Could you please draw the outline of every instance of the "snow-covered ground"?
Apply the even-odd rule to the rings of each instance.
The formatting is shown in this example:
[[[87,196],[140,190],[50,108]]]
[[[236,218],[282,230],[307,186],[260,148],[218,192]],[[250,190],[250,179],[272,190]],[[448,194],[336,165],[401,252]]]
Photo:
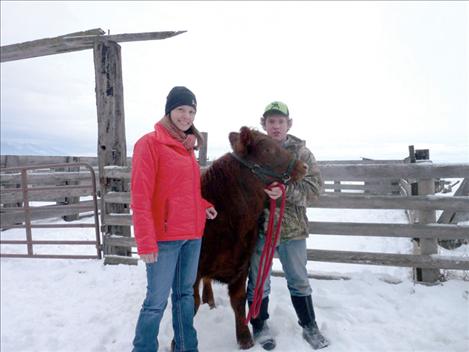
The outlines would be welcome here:
[[[40,352],[59,351],[130,351],[137,316],[144,297],[146,283],[144,265],[132,266],[105,266],[98,260],[15,259],[3,258],[1,262],[1,352],[34,351]],[[435,286],[427,286],[413,283],[410,269],[400,268],[311,262],[307,266],[312,273],[346,275],[350,280],[311,280],[314,301],[318,322],[323,332],[332,343],[325,351],[331,352],[426,351],[469,351],[469,281],[467,272],[457,272],[452,279]],[[201,352],[221,352],[238,351],[235,338],[234,319],[225,286],[214,284],[214,290],[217,308],[212,310],[203,304],[195,319]],[[273,277],[270,311],[271,325],[278,342],[276,352],[311,351],[303,341],[284,278]],[[403,239],[363,237],[323,236],[315,235],[308,240],[309,248],[385,252],[392,253],[409,253],[411,248],[410,240]],[[341,210],[309,209],[309,218],[322,221],[391,222],[406,223],[403,210]],[[34,239],[92,239],[94,234],[92,229],[33,229]],[[170,302],[161,325],[159,340],[162,351],[169,351],[172,333]],[[72,254],[94,253],[93,247],[54,247],[48,250],[44,246],[37,249],[39,253],[48,253],[62,251]],[[8,230],[1,233],[3,239],[24,238],[24,230]],[[445,255],[469,256],[469,246],[465,245],[454,251],[443,251]],[[20,251],[4,244],[2,252]],[[251,351],[263,351],[257,344]],[[400,282],[391,285],[385,281]]]

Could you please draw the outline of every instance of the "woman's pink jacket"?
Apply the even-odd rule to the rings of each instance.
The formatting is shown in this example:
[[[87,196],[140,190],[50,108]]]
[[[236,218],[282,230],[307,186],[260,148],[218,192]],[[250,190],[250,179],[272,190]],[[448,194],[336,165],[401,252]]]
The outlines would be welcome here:
[[[165,241],[197,239],[202,237],[206,218],[206,208],[213,206],[201,197],[200,170],[193,150],[186,150],[184,146],[170,135],[164,127],[157,123],[154,132],[149,133],[140,138],[135,145],[132,160],[131,189],[131,204],[135,238],[139,255],[158,252],[157,241]]]

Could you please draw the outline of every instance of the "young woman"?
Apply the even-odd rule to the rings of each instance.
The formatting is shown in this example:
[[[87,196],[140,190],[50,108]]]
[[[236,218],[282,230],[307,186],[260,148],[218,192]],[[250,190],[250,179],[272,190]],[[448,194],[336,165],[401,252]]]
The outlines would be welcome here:
[[[159,326],[166,306],[170,291],[172,288],[172,319],[174,334],[172,347],[174,351],[198,351],[197,335],[193,325],[194,308],[193,289],[197,271],[202,236],[206,218],[213,219],[217,214],[216,209],[201,196],[199,166],[195,158],[194,152],[203,142],[202,136],[193,124],[196,113],[197,103],[194,94],[186,87],[174,87],[167,97],[164,117],[155,126],[155,130],[139,139],[135,145],[132,161],[131,192],[131,204],[135,237],[140,258],[146,264],[147,280],[147,292],[137,323],[135,337],[133,341],[133,352],[157,351]]]

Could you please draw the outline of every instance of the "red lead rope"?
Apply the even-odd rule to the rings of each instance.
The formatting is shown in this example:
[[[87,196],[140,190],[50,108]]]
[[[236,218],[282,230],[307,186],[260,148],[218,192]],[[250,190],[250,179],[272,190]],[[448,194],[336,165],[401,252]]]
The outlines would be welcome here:
[[[277,227],[274,235],[274,224],[276,205],[276,200],[270,198],[270,210],[268,226],[265,236],[265,241],[259,264],[258,272],[256,282],[253,301],[246,318],[243,324],[248,325],[251,318],[256,318],[259,313],[261,305],[265,282],[269,274],[273,259],[277,242],[281,229],[281,223],[283,218],[285,207],[286,193],[284,184],[277,184],[266,188],[270,189],[274,187],[280,187],[282,194],[279,216],[277,223]]]

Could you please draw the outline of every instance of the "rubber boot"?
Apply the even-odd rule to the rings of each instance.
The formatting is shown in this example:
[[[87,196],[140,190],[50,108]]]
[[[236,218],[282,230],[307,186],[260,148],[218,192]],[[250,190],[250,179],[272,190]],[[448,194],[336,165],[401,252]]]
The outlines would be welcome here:
[[[260,309],[259,314],[256,318],[252,318],[250,322],[251,322],[253,329],[253,337],[255,342],[260,344],[264,350],[272,350],[276,347],[276,343],[274,338],[267,323],[267,319],[269,318],[268,309],[269,297],[266,297],[262,300]],[[251,304],[252,306],[252,302],[248,302],[250,308]]]
[[[303,329],[303,338],[311,345],[313,349],[320,349],[325,347],[329,345],[329,342],[320,332],[315,319],[315,315],[311,295],[299,297],[300,296],[291,296],[291,299],[296,312],[299,319],[299,324]]]

